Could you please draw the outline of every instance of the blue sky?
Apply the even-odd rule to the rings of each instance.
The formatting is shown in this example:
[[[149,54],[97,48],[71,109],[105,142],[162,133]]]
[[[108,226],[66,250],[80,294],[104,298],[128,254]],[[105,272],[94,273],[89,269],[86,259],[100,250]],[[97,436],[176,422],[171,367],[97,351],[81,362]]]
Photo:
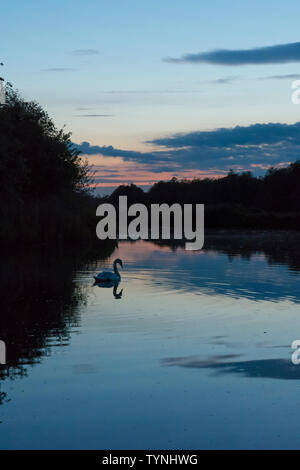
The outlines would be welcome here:
[[[300,59],[286,62],[282,56],[291,57],[291,44],[300,42],[299,26],[300,6],[298,1],[285,1],[272,0],[246,2],[236,1],[145,1],[125,0],[95,1],[53,1],[18,0],[1,5],[1,37],[0,58],[5,64],[0,73],[29,99],[34,99],[47,109],[59,127],[65,124],[73,133],[73,141],[79,143],[85,141],[98,150],[89,157],[99,173],[99,184],[113,186],[124,181],[151,184],[159,173],[162,178],[174,175],[191,177],[207,174],[221,174],[228,169],[228,165],[201,147],[196,149],[200,157],[195,158],[194,148],[174,154],[170,145],[174,134],[185,133],[188,137],[190,133],[240,126],[246,127],[259,123],[294,124],[300,120],[300,107],[291,103],[292,77],[300,76]],[[274,50],[278,63],[245,64],[238,61],[233,65],[199,61],[202,56],[214,50],[250,50],[250,55],[267,54],[264,48],[279,45],[289,45],[282,51]],[[298,151],[296,144],[293,149],[282,147],[282,159],[276,142],[270,150],[273,155],[276,144],[276,159],[258,157],[257,164],[264,166],[292,160]],[[253,169],[253,151],[251,162],[232,161],[232,166],[237,169]],[[124,158],[124,151],[146,153],[145,158]],[[235,159],[237,148],[230,152],[218,147],[218,154]],[[115,150],[110,153],[100,149],[108,146]],[[188,61],[189,55],[196,56],[196,61]],[[167,150],[169,154],[161,159],[161,154]],[[184,143],[190,146],[189,137]]]

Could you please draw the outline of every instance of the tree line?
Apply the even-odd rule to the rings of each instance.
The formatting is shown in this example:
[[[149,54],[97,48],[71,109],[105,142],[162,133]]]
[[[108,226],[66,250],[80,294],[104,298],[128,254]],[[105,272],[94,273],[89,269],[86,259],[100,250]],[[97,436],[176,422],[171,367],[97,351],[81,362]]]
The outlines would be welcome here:
[[[256,177],[249,171],[237,173],[232,170],[224,177],[218,178],[209,178],[189,180],[180,180],[174,177],[169,181],[160,181],[154,184],[149,190],[145,191],[133,184],[120,186],[108,197],[102,198],[116,205],[120,195],[127,195],[129,205],[138,202],[148,205],[155,203],[180,204],[205,204],[206,227],[251,228],[284,228],[300,229],[300,161],[298,160],[283,168],[271,168],[261,177]]]

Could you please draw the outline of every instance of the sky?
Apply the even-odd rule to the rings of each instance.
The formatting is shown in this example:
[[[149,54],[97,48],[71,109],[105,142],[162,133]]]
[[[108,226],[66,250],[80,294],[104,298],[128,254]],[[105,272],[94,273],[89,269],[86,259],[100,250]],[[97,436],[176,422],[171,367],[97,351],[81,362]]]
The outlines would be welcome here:
[[[238,0],[186,0],[140,1],[132,0],[42,0],[12,0],[1,5],[1,38],[0,49],[1,75],[18,89],[26,99],[38,101],[48,112],[58,127],[65,126],[72,134],[72,140],[94,168],[95,189],[101,194],[106,194],[120,184],[135,183],[147,188],[156,181],[173,177],[188,178],[225,175],[231,168],[237,171],[249,170],[259,175],[272,165],[281,166],[300,157],[300,106],[292,103],[292,83],[300,78],[300,35],[299,31],[300,1],[265,0],[246,2]]]

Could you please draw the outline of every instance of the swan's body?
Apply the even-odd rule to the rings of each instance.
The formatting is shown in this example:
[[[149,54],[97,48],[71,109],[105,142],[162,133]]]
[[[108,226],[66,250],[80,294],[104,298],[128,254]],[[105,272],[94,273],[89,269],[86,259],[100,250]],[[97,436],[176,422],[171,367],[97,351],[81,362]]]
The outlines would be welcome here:
[[[113,264],[113,268],[114,272],[108,271],[104,271],[100,273],[96,276],[94,276],[95,281],[98,283],[98,282],[105,283],[119,283],[121,278],[116,264],[120,264],[122,268],[123,266],[122,260],[118,259],[115,260]]]

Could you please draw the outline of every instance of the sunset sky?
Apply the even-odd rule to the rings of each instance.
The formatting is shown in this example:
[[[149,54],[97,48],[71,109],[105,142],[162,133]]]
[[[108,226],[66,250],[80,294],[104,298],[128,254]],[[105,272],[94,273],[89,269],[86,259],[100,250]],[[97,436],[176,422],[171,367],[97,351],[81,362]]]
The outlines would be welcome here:
[[[38,101],[49,113],[59,127],[64,126],[73,133],[72,138],[95,169],[95,181],[99,192],[105,195],[119,184],[133,182],[146,187],[156,181],[174,176],[190,178],[225,174],[229,169],[250,170],[258,174],[272,165],[283,165],[300,157],[300,118],[300,105],[291,104],[292,82],[300,79],[300,35],[299,30],[300,2],[295,0],[235,1],[164,0],[147,2],[143,0],[68,0],[58,1],[16,0],[1,4],[1,45],[0,49],[1,75],[19,89],[26,99]]]

